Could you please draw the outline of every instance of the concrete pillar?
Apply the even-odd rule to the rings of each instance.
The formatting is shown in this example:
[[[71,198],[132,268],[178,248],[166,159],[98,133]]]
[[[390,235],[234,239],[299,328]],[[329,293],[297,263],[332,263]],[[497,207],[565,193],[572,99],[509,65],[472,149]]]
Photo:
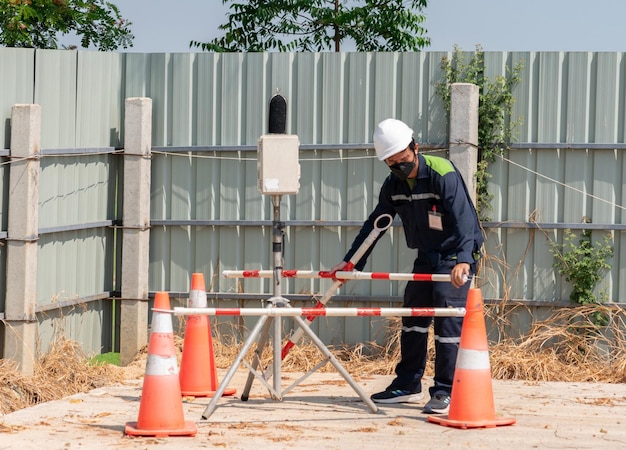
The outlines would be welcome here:
[[[36,356],[37,329],[38,325],[35,310],[37,302],[37,289],[38,217],[39,199],[41,111],[40,105],[30,104],[17,104],[12,107],[10,152],[11,158],[9,177],[7,248],[7,271],[6,288],[4,358],[15,360],[20,371],[26,375],[33,375]]]
[[[476,181],[475,174],[477,169],[478,143],[478,120],[479,90],[478,86],[470,83],[453,83],[450,88],[451,99],[450,118],[450,137],[449,156],[461,173],[475,204],[476,204]]]
[[[120,358],[122,365],[127,365],[141,348],[148,343],[148,288],[149,254],[150,196],[151,166],[152,101],[148,98],[127,98],[125,103],[124,162],[123,221],[122,248]]]

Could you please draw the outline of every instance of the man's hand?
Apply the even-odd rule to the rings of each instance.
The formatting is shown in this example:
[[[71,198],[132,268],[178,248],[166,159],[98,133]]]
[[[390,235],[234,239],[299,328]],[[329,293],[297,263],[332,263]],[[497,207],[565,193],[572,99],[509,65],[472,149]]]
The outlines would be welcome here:
[[[455,288],[459,288],[465,284],[469,278],[470,272],[470,265],[466,263],[459,263],[452,269],[451,274],[451,282]]]
[[[336,265],[332,268],[330,270],[331,273],[335,273],[336,272],[341,271],[346,267],[347,263],[348,262],[342,261],[340,263]]]

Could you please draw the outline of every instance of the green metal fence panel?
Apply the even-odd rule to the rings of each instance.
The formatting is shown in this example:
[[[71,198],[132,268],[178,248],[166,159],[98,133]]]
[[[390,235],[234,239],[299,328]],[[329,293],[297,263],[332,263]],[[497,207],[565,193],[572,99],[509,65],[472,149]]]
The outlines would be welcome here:
[[[77,56],[79,52],[58,50],[36,50],[35,81],[33,102],[40,105],[42,111],[41,124],[41,148],[76,148],[77,123],[76,119],[77,107],[77,82],[79,75],[77,71]]]
[[[10,129],[7,125],[9,124],[11,117],[11,109],[14,104],[28,104],[33,102],[34,94],[34,86],[33,82],[35,70],[35,50],[29,49],[5,48],[0,48],[0,67],[5,70],[0,70],[0,124],[0,148],[7,149],[10,147]],[[5,69],[10,67],[10,71]],[[4,208],[0,209],[4,212]]]
[[[120,147],[122,139],[123,127],[121,111],[123,111],[125,94],[122,81],[123,55],[118,53],[84,52],[78,52],[77,62],[76,97],[76,138],[75,143],[76,147],[95,148],[103,146]]]

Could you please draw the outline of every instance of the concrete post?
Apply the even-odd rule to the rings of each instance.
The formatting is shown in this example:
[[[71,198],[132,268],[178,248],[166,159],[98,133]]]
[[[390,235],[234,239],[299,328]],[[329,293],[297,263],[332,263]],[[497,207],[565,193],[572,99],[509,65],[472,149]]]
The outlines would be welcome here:
[[[451,85],[450,134],[449,156],[461,173],[475,204],[476,204],[476,181],[475,174],[477,169],[478,143],[478,120],[479,90],[478,86],[470,83],[455,83]]]
[[[41,106],[34,104],[17,104],[12,107],[10,149],[11,161],[9,178],[7,248],[7,270],[6,289],[4,358],[15,360],[20,371],[26,375],[33,375],[36,356],[37,329],[38,325],[35,310],[37,299],[36,281],[37,277],[39,184],[40,168]]]
[[[127,365],[141,348],[147,344],[148,326],[148,287],[150,204],[152,102],[150,98],[128,98],[125,103],[124,162],[123,225],[122,250],[120,355],[121,365]]]

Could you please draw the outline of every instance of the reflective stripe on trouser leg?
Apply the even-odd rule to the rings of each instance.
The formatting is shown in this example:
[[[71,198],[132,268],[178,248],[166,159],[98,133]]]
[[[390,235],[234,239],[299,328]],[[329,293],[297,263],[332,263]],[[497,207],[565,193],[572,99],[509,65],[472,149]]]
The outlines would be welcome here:
[[[460,341],[461,330],[463,322],[463,317],[438,317],[434,319],[435,342],[435,368],[434,385],[430,390],[431,395],[441,393],[449,395],[451,392]],[[433,287],[433,296],[435,305],[441,307],[465,307],[470,283],[456,289],[451,283],[436,283]],[[444,270],[451,270],[452,264]]]
[[[429,325],[432,320],[430,317],[402,317],[403,324],[400,337],[401,353],[401,359],[398,363],[395,370],[396,378],[391,385],[395,388],[404,389],[414,391],[421,391],[421,379],[424,373],[426,363],[428,336]]]
[[[432,322],[432,317],[402,317],[401,344],[401,359],[397,365],[395,371],[397,376],[391,386],[416,391],[421,391],[421,379],[424,373],[427,357],[428,332]],[[433,282],[408,282],[404,294],[404,307],[433,307],[432,290]],[[430,268],[416,260],[413,269],[413,273],[429,273]]]
[[[460,340],[460,334],[463,318],[459,317],[450,317],[443,321],[435,321],[435,325],[436,329],[446,328],[446,334],[451,333],[458,329],[459,336],[447,336],[443,337],[439,335],[435,335],[435,369],[434,386],[430,389],[431,395],[438,393],[443,393],[449,395],[451,392]]]

